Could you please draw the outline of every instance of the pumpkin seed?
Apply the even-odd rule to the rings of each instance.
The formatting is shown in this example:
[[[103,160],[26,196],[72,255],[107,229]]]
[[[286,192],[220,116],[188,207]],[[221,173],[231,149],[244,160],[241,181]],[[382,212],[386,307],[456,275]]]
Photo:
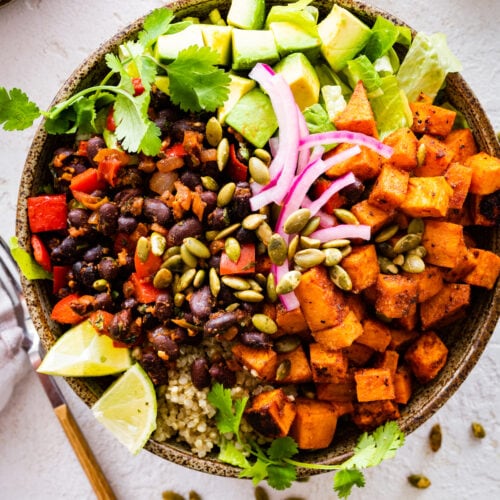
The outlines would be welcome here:
[[[393,249],[396,254],[404,253],[416,248],[420,243],[423,235],[416,233],[410,233],[400,238],[394,245]]]
[[[294,257],[294,262],[302,268],[307,269],[314,267],[323,263],[326,257],[325,253],[318,249],[310,248],[309,249],[301,250],[296,253]]]
[[[274,233],[271,237],[267,248],[268,254],[270,259],[274,264],[279,265],[283,264],[287,258],[288,249],[285,241],[283,237],[278,233]]]
[[[300,236],[299,241],[300,247],[305,249],[309,248],[313,248],[318,249],[321,245],[321,241],[317,239],[311,238],[307,236]]]
[[[380,271],[384,274],[398,274],[399,271],[397,266],[389,259],[387,257],[379,256],[378,257],[378,262],[380,269]]]
[[[328,248],[341,248],[350,245],[350,240],[346,239],[335,239],[329,241],[322,244],[321,247],[325,249]]]
[[[219,143],[217,147],[217,165],[219,171],[223,171],[226,166],[228,161],[230,148],[228,138],[223,138]]]
[[[267,334],[271,335],[277,332],[278,328],[274,320],[264,314],[258,313],[252,316],[251,320],[254,327],[260,331]]]
[[[219,190],[219,186],[217,182],[213,177],[207,176],[202,176],[201,179],[202,186],[207,190],[216,192]]]
[[[417,488],[422,489],[428,488],[431,484],[430,480],[426,477],[427,476],[417,474],[413,474],[409,476],[408,475],[408,480],[411,485]]]
[[[139,259],[143,263],[147,261],[151,247],[150,241],[147,237],[141,236],[138,240],[136,246],[136,253]]]
[[[272,157],[271,159],[271,155],[267,150],[260,148],[258,148],[254,150],[253,154],[267,165],[271,163]]]
[[[177,285],[177,292],[182,292],[188,288],[192,283],[196,274],[196,269],[189,269],[186,271],[181,275]]]
[[[236,231],[241,225],[240,223],[235,223],[218,232],[215,237],[214,240],[219,240],[223,239],[227,237]]]
[[[268,494],[264,488],[260,486],[258,486],[255,488],[254,495],[255,500],[270,500],[270,498]]]
[[[278,297],[276,292],[275,281],[273,273],[269,273],[267,277],[266,284],[266,293],[269,300],[273,303],[277,301]]]
[[[337,248],[327,248],[322,250],[325,256],[324,265],[328,267],[335,265],[340,263],[343,257],[342,252]]]
[[[347,246],[340,248],[340,250],[342,254],[343,258],[350,254],[352,251],[352,247],[351,245],[347,245]]]
[[[267,215],[257,213],[253,213],[244,218],[242,222],[242,227],[245,229],[253,231],[257,229],[260,225],[263,222],[267,219]]]
[[[350,291],[352,288],[352,281],[346,270],[339,265],[335,265],[329,268],[329,276],[331,280],[336,286],[342,290],[346,291]]]
[[[256,273],[254,277],[255,277],[255,279],[258,283],[260,285],[263,287],[265,287],[267,282],[267,280],[266,276],[262,273]]]
[[[229,182],[223,186],[219,191],[217,198],[217,206],[221,208],[227,206],[231,202],[237,185],[233,182]]]
[[[402,265],[402,269],[407,272],[412,273],[422,273],[425,269],[425,264],[422,258],[417,255],[407,255]]]
[[[173,274],[169,269],[165,268],[160,268],[156,273],[153,279],[153,286],[156,288],[163,289],[168,287],[172,282],[173,278]]]
[[[289,335],[278,338],[274,343],[274,349],[279,353],[288,353],[293,351],[299,346],[301,342],[299,336],[294,336]]]
[[[164,256],[165,259],[174,255],[176,255],[180,254],[180,246],[173,246],[171,247],[170,247],[165,251]]]
[[[239,308],[240,304],[236,302],[229,304],[225,309],[226,312],[232,312]]]
[[[486,436],[486,433],[484,428],[480,423],[476,422],[472,422],[471,427],[472,432],[475,438],[482,439]]]
[[[392,261],[394,264],[400,266],[404,264],[405,258],[403,254],[398,254]]]
[[[259,256],[263,255],[267,253],[267,248],[265,244],[258,240],[256,250],[256,254]]]
[[[237,154],[240,157],[244,160],[248,161],[250,157],[250,153],[248,148],[245,143],[241,143],[240,141]]]
[[[287,257],[290,260],[292,260],[298,248],[300,240],[300,235],[296,234],[290,241],[288,246]]]
[[[231,276],[222,276],[221,279],[222,283],[231,288],[240,291],[249,290],[251,287],[247,280],[243,278],[235,276]]]
[[[425,247],[421,245],[419,245],[414,249],[407,252],[407,255],[416,255],[423,259],[427,254],[427,251]]]
[[[259,283],[255,280],[250,278],[247,278],[247,282],[249,283],[251,289],[258,292],[262,292],[263,290],[263,289]]]
[[[150,237],[151,250],[154,255],[157,256],[162,256],[165,251],[166,247],[166,238],[161,234],[157,232],[153,232]]]
[[[333,210],[335,217],[345,224],[349,224],[358,225],[360,224],[359,221],[355,215],[350,211],[346,209],[338,208]]]
[[[249,159],[248,169],[251,176],[254,181],[261,185],[267,185],[270,181],[270,174],[268,166],[260,159],[254,156]]]
[[[196,273],[194,278],[193,281],[193,285],[195,288],[199,288],[203,285],[206,275],[206,271],[202,269],[199,269]]]
[[[177,307],[181,307],[183,304],[185,300],[185,295],[179,292],[176,292],[174,296],[174,305]]]
[[[188,496],[188,500],[202,500],[201,494],[200,496],[197,492],[196,492],[192,490],[190,490]]]
[[[429,441],[430,447],[432,451],[436,452],[440,449],[442,442],[442,433],[440,424],[436,424],[432,426],[429,436]]]
[[[377,248],[378,252],[383,256],[389,259],[395,258],[396,257],[396,253],[395,253],[393,248],[392,245],[387,242],[383,242],[379,244],[378,243]]]
[[[108,286],[108,281],[105,279],[98,279],[93,282],[92,287],[95,290],[99,292],[103,292],[107,290]]]
[[[259,226],[255,232],[256,235],[261,242],[267,247],[273,234],[273,232],[270,226],[267,222],[263,221]]]
[[[373,240],[377,243],[381,243],[386,241],[393,237],[397,232],[399,229],[399,225],[395,224],[384,228],[380,231],[379,232]]]
[[[260,293],[253,290],[242,290],[244,291],[240,291],[234,292],[234,296],[241,300],[248,302],[254,303],[263,301],[264,299],[264,295]]]
[[[181,244],[181,251],[180,255],[183,261],[187,266],[191,268],[195,268],[198,264],[198,260],[196,256],[191,253],[185,244]]]
[[[204,243],[193,237],[188,237],[183,240],[183,244],[184,244],[191,254],[199,258],[206,259],[210,258],[211,254],[209,249]]]
[[[209,273],[209,286],[211,293],[214,297],[217,297],[220,291],[221,285],[221,283],[216,271],[215,268],[210,268]]]
[[[276,373],[276,379],[277,381],[281,381],[285,379],[290,374],[291,368],[291,363],[290,359],[284,359],[279,365],[277,368]]]
[[[425,224],[422,218],[415,218],[410,221],[410,222],[407,229],[407,233],[411,234],[409,233],[421,234],[423,233],[425,228]]]
[[[181,495],[171,490],[167,490],[162,492],[162,500],[184,500],[184,497]]]
[[[311,217],[305,226],[302,230],[300,234],[303,236],[308,236],[314,232],[315,231],[316,231],[319,226],[320,222],[320,217],[318,216],[313,216],[315,217]]]
[[[228,237],[225,241],[225,251],[228,257],[231,261],[235,263],[239,260],[241,253],[241,248],[240,244],[236,238],[232,237]]]
[[[420,168],[425,162],[426,155],[427,151],[425,143],[421,143],[418,148],[417,151],[417,164]]]
[[[172,271],[181,271],[184,265],[184,262],[181,256],[177,254],[170,257],[165,261],[164,262],[161,267],[164,268],[170,269]]]
[[[276,286],[276,293],[279,295],[286,294],[292,292],[299,284],[302,276],[299,271],[293,270],[285,273]]]
[[[298,233],[305,227],[311,216],[310,210],[306,208],[301,208],[291,213],[285,220],[283,228],[285,233],[289,234]]]
[[[205,130],[205,134],[207,141],[212,147],[216,147],[220,142],[222,138],[223,134],[222,126],[219,122],[216,117],[211,117],[207,122]]]

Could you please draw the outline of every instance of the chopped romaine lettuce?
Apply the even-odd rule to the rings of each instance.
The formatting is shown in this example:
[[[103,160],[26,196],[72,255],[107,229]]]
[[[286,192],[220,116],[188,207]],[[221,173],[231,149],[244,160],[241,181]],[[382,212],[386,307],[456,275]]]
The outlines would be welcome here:
[[[381,79],[373,65],[365,55],[361,55],[354,59],[349,61],[346,67],[343,71],[343,73],[347,78],[351,87],[354,88],[360,79],[362,81],[367,92],[368,97],[375,97],[381,94]]]
[[[338,115],[345,109],[346,105],[346,101],[342,93],[342,88],[337,85],[326,85],[321,88],[321,97],[323,102],[330,121],[333,122]]]
[[[372,28],[372,32],[367,44],[364,49],[364,53],[368,58],[372,62],[386,54],[388,50],[392,47],[397,40],[399,35],[399,30],[392,22],[380,16],[378,16]]]

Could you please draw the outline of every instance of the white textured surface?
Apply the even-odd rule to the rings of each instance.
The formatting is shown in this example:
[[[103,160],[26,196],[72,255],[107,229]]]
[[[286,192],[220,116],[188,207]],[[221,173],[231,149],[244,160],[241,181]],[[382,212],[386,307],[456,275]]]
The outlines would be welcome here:
[[[500,498],[500,333],[497,328],[491,342],[467,381],[441,410],[418,431],[412,434],[396,459],[367,472],[367,487],[352,494],[352,499],[395,500],[402,498],[437,499],[471,499],[485,500]],[[46,107],[67,76],[88,54],[117,30],[163,2],[159,0],[86,1],[64,0],[16,0],[0,10],[0,85],[8,88],[18,86],[25,90],[33,100]],[[10,406],[0,414],[0,499],[92,499],[93,493],[34,375],[30,374],[20,383]],[[497,27],[500,16],[500,0],[372,0],[373,4],[395,14],[417,29],[431,32],[442,31],[448,34],[449,44],[464,65],[463,74],[481,101],[496,129],[500,130],[500,99],[498,94],[500,77],[500,40]],[[160,499],[162,491],[169,489],[186,495],[190,489],[198,490],[205,500],[244,499],[254,498],[251,482],[210,476],[167,463],[146,451],[133,458],[94,420],[89,410],[61,383],[75,416],[119,498],[124,499]],[[14,233],[16,195],[22,166],[34,132],[34,128],[20,133],[0,133],[0,231],[5,238]],[[272,499],[284,499],[291,496],[315,499],[334,498],[331,488],[332,476],[328,474],[316,477],[285,492],[270,492]],[[428,450],[427,437],[430,428],[436,421],[442,425],[444,437],[442,449],[436,455]],[[406,478],[409,473],[425,473],[433,482],[428,490],[416,490],[407,485]],[[474,440],[469,432],[472,420],[482,421],[488,434],[483,441]]]

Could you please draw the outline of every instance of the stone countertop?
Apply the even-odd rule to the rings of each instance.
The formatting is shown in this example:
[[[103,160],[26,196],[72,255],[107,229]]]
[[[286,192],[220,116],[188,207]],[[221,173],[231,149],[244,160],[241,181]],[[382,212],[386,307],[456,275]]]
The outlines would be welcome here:
[[[498,326],[490,343],[468,379],[444,407],[418,430],[407,438],[407,443],[398,453],[398,458],[366,472],[366,488],[353,492],[352,499],[395,500],[402,498],[437,499],[497,499],[500,491],[500,390],[500,334]],[[163,4],[161,0],[123,0],[119,2],[92,0],[15,0],[0,10],[0,86],[21,88],[42,107],[46,108],[61,85],[76,66],[101,43],[134,19]],[[26,499],[90,499],[95,497],[34,374],[30,373],[18,386],[10,405],[0,415],[0,497],[5,500]],[[500,130],[500,104],[498,94],[500,75],[500,38],[497,30],[500,8],[499,0],[439,0],[372,0],[371,3],[398,16],[418,30],[446,32],[450,47],[465,66],[462,73],[480,100],[496,130]],[[187,496],[189,490],[196,490],[205,500],[254,499],[254,488],[249,481],[216,477],[168,463],[146,451],[133,457],[103,428],[95,421],[87,407],[61,382],[61,387],[76,418],[119,499],[160,499],[163,491],[172,490]],[[7,133],[0,129],[0,202],[5,214],[0,220],[0,232],[5,239],[14,234],[16,196],[23,163],[35,131],[34,127],[22,132]],[[273,500],[297,497],[316,499],[334,498],[331,474],[322,474],[281,493],[265,487]],[[439,422],[443,430],[443,446],[437,454],[429,451],[427,440],[430,426]],[[431,479],[432,485],[428,490],[417,490],[408,485],[406,478],[410,473],[423,473]],[[480,441],[471,437],[470,423],[477,420],[483,423],[488,436]]]

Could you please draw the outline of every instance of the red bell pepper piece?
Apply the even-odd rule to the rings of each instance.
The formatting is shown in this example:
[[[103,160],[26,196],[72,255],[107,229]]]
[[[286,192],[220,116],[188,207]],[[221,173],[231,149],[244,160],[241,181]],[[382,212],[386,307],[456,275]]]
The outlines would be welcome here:
[[[114,316],[112,313],[102,310],[98,310],[91,313],[89,317],[89,321],[96,331],[100,334],[104,334],[109,335],[109,327]]]
[[[326,213],[330,215],[334,215],[334,210],[341,207],[346,203],[346,199],[342,195],[337,192],[329,199],[323,207],[322,210]],[[322,178],[318,178],[313,185],[312,191],[314,199],[319,198],[329,187],[333,181],[329,179]]]
[[[139,278],[145,278],[153,276],[160,267],[163,261],[161,257],[156,255],[149,249],[146,260],[142,260],[138,253],[137,246],[134,255],[134,261],[135,269],[136,273]]]
[[[106,129],[112,132],[116,131],[116,123],[114,119],[114,110],[113,106],[111,106],[108,112],[106,120]]]
[[[79,294],[73,293],[59,300],[55,305],[52,310],[50,318],[60,323],[73,325],[77,324],[85,319],[83,316],[75,312],[71,306],[83,298],[86,300],[86,296],[80,296]]]
[[[31,237],[31,244],[33,252],[33,256],[36,262],[44,269],[50,273],[52,269],[52,265],[49,252],[47,248],[39,236],[34,233]]]
[[[239,182],[243,182],[247,181],[248,173],[248,167],[238,159],[234,145],[235,144],[231,144],[230,148],[228,164],[228,173],[229,177],[235,181]]]
[[[145,303],[143,304],[151,303],[156,301],[159,295],[163,293],[161,289],[155,288],[151,282],[144,278],[140,278],[135,272],[130,275],[130,281],[133,285],[135,297],[139,303]]]
[[[57,195],[43,195],[27,198],[28,216],[30,230],[34,233],[49,231],[53,231],[66,229],[67,225],[67,218],[68,210],[65,193]]]
[[[176,143],[164,150],[164,155],[169,158],[172,157],[180,157],[185,156],[188,154],[184,147],[185,146],[181,143]]]
[[[68,284],[68,280],[67,275],[72,266],[61,266],[55,265],[52,270],[53,276],[53,294],[56,296],[60,289],[64,287]]]
[[[233,262],[227,255],[225,251],[222,251],[220,263],[220,275],[239,274],[247,274],[255,272],[256,256],[254,243],[246,243],[241,245],[241,251],[240,256],[237,262]]]
[[[134,77],[136,78],[132,78],[132,82],[134,90],[134,96],[138,96],[144,93],[145,89],[142,83],[142,81],[140,77]]]
[[[128,154],[122,151],[106,148],[102,148],[94,158],[94,161],[98,163],[98,178],[106,182],[113,187],[115,186],[118,172],[122,167],[128,164],[129,158]]]
[[[98,171],[96,168],[89,168],[79,174],[75,175],[72,179],[70,183],[70,187],[71,191],[76,191],[83,192],[89,194],[96,190],[104,189],[106,185],[103,179],[99,178]]]

